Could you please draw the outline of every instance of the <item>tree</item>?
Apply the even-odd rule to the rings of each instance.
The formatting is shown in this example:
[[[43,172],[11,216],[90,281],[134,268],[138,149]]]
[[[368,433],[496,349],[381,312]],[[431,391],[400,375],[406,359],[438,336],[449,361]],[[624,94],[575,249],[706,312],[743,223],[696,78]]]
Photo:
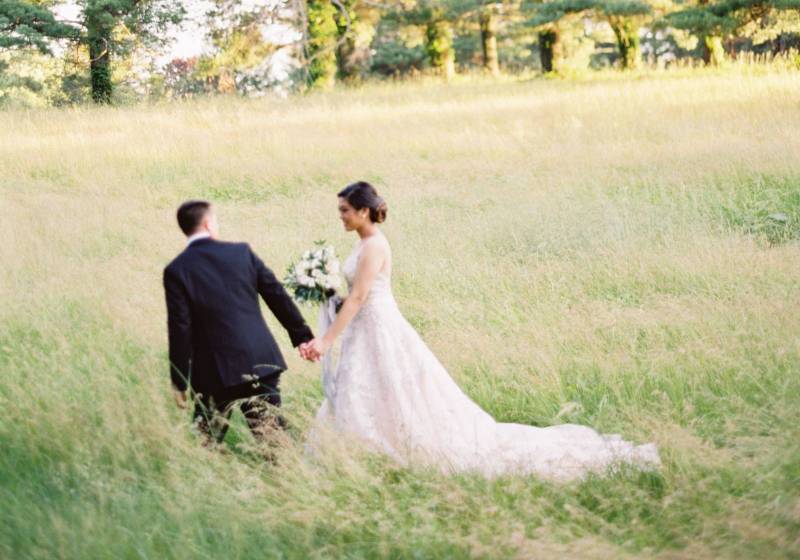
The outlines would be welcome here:
[[[449,80],[455,75],[455,52],[453,48],[453,22],[457,17],[458,6],[456,2],[445,0],[419,0],[413,8],[405,12],[402,17],[406,23],[423,26],[425,31],[425,50],[430,65],[434,72]]]
[[[496,35],[497,33],[497,18],[495,5],[483,5],[480,10],[479,16],[481,43],[484,69],[493,76],[499,75],[499,60]]]
[[[335,18],[338,8],[329,0],[306,0],[305,5],[306,35],[305,40],[307,68],[307,83],[313,89],[329,89],[334,85],[337,71],[336,50],[338,39],[338,29]]]
[[[427,55],[424,48],[424,35],[421,29],[416,26],[407,25],[397,17],[381,17],[376,24],[376,31],[374,40],[370,44],[370,51],[369,71],[380,76],[395,76],[410,74],[416,74],[422,71],[427,62]]]
[[[360,58],[372,38],[370,13],[374,8],[365,9],[355,0],[272,0],[253,3],[242,0],[214,0],[216,6],[208,14],[211,29],[210,36],[217,52],[213,56],[201,58],[198,70],[217,91],[228,91],[254,89],[269,85],[268,76],[257,74],[263,69],[269,70],[268,58],[281,48],[290,47],[297,50],[301,73],[300,82],[310,89],[330,89],[338,78],[347,79],[359,73]],[[300,37],[283,38],[278,44],[261,32],[264,28],[275,24],[299,31]]]
[[[608,14],[608,21],[615,35],[622,63],[622,68],[627,69],[634,68],[638,66],[641,59],[641,54],[639,36],[639,32],[641,25],[640,20],[634,16],[641,14],[624,15]]]
[[[42,4],[19,0],[3,0],[0,4],[0,48],[9,48],[32,47],[45,54],[51,54],[51,40],[66,39],[77,39],[80,35],[80,29],[74,25],[57,21],[50,9]]]
[[[413,4],[403,3],[390,17],[395,17],[407,25],[423,27],[425,37],[425,49],[430,67],[438,74],[447,79],[453,78],[455,71],[454,26],[471,19],[479,25],[483,65],[493,76],[499,74],[499,60],[496,36],[500,11],[503,6],[515,4],[515,0],[416,0]]]
[[[117,38],[115,32],[120,26],[131,32],[125,35],[143,43],[158,43],[164,40],[163,32],[169,23],[178,23],[184,14],[180,0],[80,0],[81,16],[80,21],[70,22],[58,21],[47,3],[21,0],[3,0],[0,4],[0,47],[31,46],[48,53],[51,41],[61,39],[73,40],[88,47],[92,98],[96,103],[110,103],[112,95],[111,62],[112,53],[125,53],[133,46],[128,38]]]
[[[201,94],[205,91],[205,85],[198,75],[197,69],[198,61],[198,57],[193,57],[188,59],[174,59],[167,64],[163,69],[163,87],[166,93],[175,98],[186,98]]]
[[[0,1],[0,50],[17,51],[0,61],[0,104],[4,103],[10,92],[23,90],[30,94],[38,94],[43,90],[42,82],[19,70],[21,61],[29,62],[45,55],[52,55],[52,43],[58,40],[74,40],[80,36],[80,29],[74,25],[59,22],[45,3],[15,0]]]
[[[407,25],[422,27],[424,31],[424,46],[429,65],[434,72],[449,81],[455,74],[454,25],[460,18],[477,13],[484,3],[479,0],[418,0],[410,5],[404,4],[392,15]]]
[[[561,52],[560,30],[556,21],[541,30],[538,35],[538,42],[540,53],[540,60],[543,73],[553,73],[558,71],[558,64],[562,57]]]
[[[558,73],[560,68],[560,61],[562,60],[561,43],[561,33],[559,22],[568,13],[565,12],[557,17],[544,17],[545,13],[539,6],[541,0],[529,0],[523,3],[523,8],[532,10],[535,16],[527,22],[531,26],[539,29],[537,39],[540,61],[543,73],[547,74]]]
[[[111,76],[111,55],[126,53],[133,45],[128,41],[116,41],[114,31],[121,26],[133,32],[133,36],[142,43],[159,43],[165,40],[164,33],[168,25],[179,23],[185,13],[180,0],[82,0],[83,24],[85,31],[83,38],[89,50],[92,99],[97,103],[106,104],[111,102],[113,87]]]
[[[800,10],[800,0],[723,0],[715,2],[708,0],[701,0],[698,4],[668,15],[665,19],[668,24],[678,29],[688,30],[697,35],[703,46],[703,59],[707,64],[719,65],[724,59],[723,39],[749,24],[765,20],[776,12]]]
[[[346,79],[352,77],[353,71],[351,62],[351,58],[355,50],[355,26],[358,18],[355,8],[356,3],[355,0],[339,0],[340,8],[334,15],[334,20],[337,30],[337,46],[336,50],[337,72],[337,76],[341,79]]]
[[[213,53],[202,57],[196,62],[196,76],[205,80],[207,89],[221,93],[227,93],[262,88],[269,84],[269,70],[267,60],[279,49],[293,43],[276,43],[266,39],[264,31],[265,27],[273,24],[288,23],[283,16],[283,2],[277,1],[252,3],[241,0],[214,0],[213,8],[206,14],[209,37],[214,47]]]
[[[370,57],[370,45],[376,33],[376,24],[379,18],[379,9],[369,2],[360,2],[356,0],[338,0],[338,9],[335,19],[337,25],[338,37],[336,54],[337,64],[337,78],[346,81],[350,81],[360,78],[367,70]]]
[[[701,44],[703,61],[708,65],[720,65],[724,60],[723,38],[735,30],[737,23],[734,18],[723,15],[716,15],[709,9],[709,0],[700,0],[697,5],[673,13],[666,16],[665,20],[670,26],[694,33]]]
[[[452,24],[445,16],[438,16],[430,20],[426,26],[426,50],[431,66],[438,73],[448,80],[452,78],[455,74],[455,52],[453,48],[453,31]]]
[[[555,0],[533,5],[534,16],[528,23],[536,27],[543,26],[549,35],[544,37],[543,68],[546,60],[553,60],[558,41],[558,33],[552,33],[553,25],[568,14],[590,13],[595,17],[606,20],[613,30],[620,55],[622,69],[636,68],[641,59],[639,40],[639,33],[644,17],[652,12],[651,6],[643,0]]]

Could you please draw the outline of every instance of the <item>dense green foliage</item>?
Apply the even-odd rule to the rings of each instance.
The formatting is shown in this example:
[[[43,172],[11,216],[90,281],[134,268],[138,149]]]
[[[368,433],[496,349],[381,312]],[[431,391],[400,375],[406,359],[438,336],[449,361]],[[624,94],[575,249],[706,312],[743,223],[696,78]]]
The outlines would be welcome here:
[[[49,9],[40,4],[24,0],[3,0],[0,4],[0,49],[5,49],[17,47],[33,47],[44,53],[50,52],[52,39],[73,39],[78,37],[79,33],[78,29],[72,25],[57,21]]]

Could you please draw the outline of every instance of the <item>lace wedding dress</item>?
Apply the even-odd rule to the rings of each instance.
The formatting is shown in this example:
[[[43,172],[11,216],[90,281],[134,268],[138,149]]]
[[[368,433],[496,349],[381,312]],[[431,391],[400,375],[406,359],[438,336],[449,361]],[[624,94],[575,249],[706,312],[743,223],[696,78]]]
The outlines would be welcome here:
[[[323,380],[326,396],[317,416],[318,423],[355,437],[404,464],[417,463],[434,466],[445,472],[476,471],[489,477],[505,474],[533,474],[547,479],[564,480],[579,478],[590,472],[602,473],[623,462],[650,469],[660,463],[655,444],[637,446],[616,435],[602,435],[585,426],[566,424],[542,428],[518,424],[498,423],[463,392],[400,312],[391,290],[389,273],[379,272],[364,304],[342,335],[339,363],[330,379]],[[342,265],[348,284],[352,287],[361,248],[361,243]]]

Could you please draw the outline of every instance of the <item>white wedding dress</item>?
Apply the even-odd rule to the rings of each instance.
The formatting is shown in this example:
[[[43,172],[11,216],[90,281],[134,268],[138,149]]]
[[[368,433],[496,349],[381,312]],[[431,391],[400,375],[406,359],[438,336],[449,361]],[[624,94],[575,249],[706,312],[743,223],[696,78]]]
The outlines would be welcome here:
[[[476,471],[490,477],[505,474],[533,474],[550,480],[572,480],[593,472],[602,474],[612,467],[625,463],[651,469],[660,463],[655,444],[635,445],[616,435],[602,435],[585,426],[566,424],[542,428],[519,424],[499,423],[465,395],[401,313],[391,291],[389,273],[379,272],[363,306],[342,334],[339,364],[324,382],[326,396],[316,418],[321,427],[351,435],[404,464],[415,463],[433,466],[445,472]],[[348,284],[352,287],[361,248],[361,243],[342,265]]]

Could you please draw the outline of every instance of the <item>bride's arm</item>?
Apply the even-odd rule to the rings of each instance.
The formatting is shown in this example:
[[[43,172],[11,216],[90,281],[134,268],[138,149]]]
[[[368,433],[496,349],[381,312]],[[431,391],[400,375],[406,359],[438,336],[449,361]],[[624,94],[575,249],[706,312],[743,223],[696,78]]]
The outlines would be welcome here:
[[[376,243],[367,242],[363,248],[359,260],[352,289],[343,304],[333,324],[321,339],[312,340],[313,349],[321,355],[326,353],[334,343],[336,339],[352,320],[361,308],[368,295],[375,278],[383,265],[386,255],[384,247]]]

